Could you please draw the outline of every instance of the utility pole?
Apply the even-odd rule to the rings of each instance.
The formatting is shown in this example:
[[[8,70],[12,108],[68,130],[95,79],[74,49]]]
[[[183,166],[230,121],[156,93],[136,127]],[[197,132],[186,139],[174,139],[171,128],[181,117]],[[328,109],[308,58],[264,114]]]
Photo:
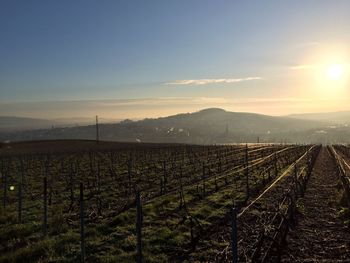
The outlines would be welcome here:
[[[96,115],[96,141],[98,144],[99,140],[99,126],[98,119],[98,115]]]

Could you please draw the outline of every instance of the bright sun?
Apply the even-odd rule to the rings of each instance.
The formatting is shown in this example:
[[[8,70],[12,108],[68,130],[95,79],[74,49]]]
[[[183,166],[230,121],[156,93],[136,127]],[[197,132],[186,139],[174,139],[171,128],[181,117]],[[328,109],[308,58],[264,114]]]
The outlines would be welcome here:
[[[327,74],[328,78],[333,80],[337,80],[341,79],[344,73],[344,69],[343,65],[339,64],[335,64],[328,66],[327,70]]]

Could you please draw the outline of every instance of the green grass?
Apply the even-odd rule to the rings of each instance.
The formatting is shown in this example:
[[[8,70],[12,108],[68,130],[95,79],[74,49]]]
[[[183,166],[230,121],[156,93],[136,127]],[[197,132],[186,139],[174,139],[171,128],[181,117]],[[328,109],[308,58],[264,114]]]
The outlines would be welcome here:
[[[80,179],[84,179],[85,189],[85,211],[86,221],[85,230],[87,262],[135,262],[136,234],[135,226],[136,222],[136,209],[132,207],[124,212],[111,214],[122,207],[124,199],[118,198],[125,192],[125,188],[117,187],[121,177],[115,178],[110,183],[109,165],[106,161],[105,154],[100,157],[105,163],[101,167],[101,178],[109,182],[101,185],[100,198],[104,204],[111,205],[103,209],[103,216],[96,217],[96,188],[94,184],[95,176],[90,174],[89,159],[85,154],[81,160],[80,169],[74,181],[74,196],[75,200],[73,211],[66,212],[69,203],[67,192],[70,184],[63,175],[68,173],[70,158],[76,159],[74,155],[64,156],[66,170],[62,170],[59,158],[52,160],[51,175],[57,176],[54,186],[56,191],[53,195],[53,204],[49,207],[48,238],[42,238],[42,177],[35,177],[35,173],[40,175],[42,167],[39,160],[34,161],[29,165],[34,177],[27,177],[27,183],[28,189],[36,189],[35,198],[31,201],[31,191],[26,192],[25,199],[25,205],[36,203],[36,207],[23,214],[24,225],[17,224],[16,202],[4,213],[0,212],[0,241],[7,247],[0,246],[1,250],[0,262],[79,262],[80,257],[79,208],[78,200],[79,192],[77,187]],[[167,262],[173,258],[180,257],[185,250],[191,253],[191,219],[192,217],[194,237],[198,237],[214,226],[227,215],[234,202],[241,203],[246,199],[243,172],[227,174],[228,182],[226,186],[223,176],[216,181],[219,187],[217,192],[214,177],[206,179],[206,196],[202,197],[202,183],[195,184],[188,187],[188,182],[196,176],[201,176],[201,163],[196,163],[198,174],[189,174],[187,178],[183,178],[184,190],[185,207],[180,208],[179,192],[175,192],[154,198],[143,205],[143,253],[146,262]],[[150,195],[159,192],[159,178],[163,175],[151,169],[149,173],[139,174],[137,179],[140,185],[144,187],[143,195]],[[174,174],[170,174],[171,168],[169,165],[169,178],[168,187],[173,190],[181,184]],[[116,171],[118,175],[127,171],[123,162],[127,160],[128,154],[124,154],[117,167]],[[257,168],[250,173],[251,180],[258,182],[254,185],[260,189],[261,184]],[[198,259],[205,258],[206,253],[211,253],[210,248],[203,254],[197,253]],[[143,164],[138,163],[136,167],[140,170]],[[144,165],[145,171],[153,166]],[[279,160],[280,171],[284,166]],[[133,196],[129,196],[129,201],[133,201]],[[177,160],[176,165],[182,163]]]

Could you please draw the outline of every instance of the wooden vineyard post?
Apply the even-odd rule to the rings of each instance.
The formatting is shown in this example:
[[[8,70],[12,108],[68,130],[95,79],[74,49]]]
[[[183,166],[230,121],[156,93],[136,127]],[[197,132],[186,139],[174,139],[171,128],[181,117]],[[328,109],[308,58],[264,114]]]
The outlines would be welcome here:
[[[136,225],[137,243],[137,263],[141,263],[142,261],[142,218],[143,220],[142,210],[141,197],[140,192],[137,192],[136,197],[136,205],[137,211]]]
[[[52,183],[52,179],[50,178],[49,177],[49,170],[50,158],[48,154],[46,157],[46,159],[44,164],[45,168],[45,178],[49,178],[49,184],[50,185],[49,189],[48,202],[47,200],[48,205],[51,205],[52,191],[52,187],[51,189]],[[47,190],[47,185],[46,188]]]
[[[3,205],[4,211],[6,211],[7,197],[7,171],[4,171],[3,178]]]
[[[71,163],[70,167],[70,171],[68,175],[69,177],[69,182],[70,198],[70,202],[69,211],[71,211],[73,207],[74,203],[74,193],[73,184],[74,186],[73,179],[73,175],[74,171],[73,167],[73,163]]]
[[[98,161],[97,164],[96,182],[97,190],[97,201],[98,215],[101,216],[102,214],[102,204],[101,195],[100,178],[101,174],[100,171],[100,161]]]
[[[47,209],[47,179],[48,178],[44,177],[44,183],[43,200],[44,211],[43,218],[43,235],[46,236],[47,234],[47,216],[48,212]]]
[[[238,249],[237,242],[238,244],[237,235],[237,212],[236,208],[232,208],[231,213],[231,241],[232,259],[232,263],[238,263]]]
[[[160,178],[160,195],[163,195],[163,180],[164,179]]]
[[[180,185],[180,195],[181,201],[180,208],[184,208],[186,212],[187,210],[185,196],[183,189],[182,174],[182,169],[180,166],[180,183],[179,181]]]
[[[202,167],[202,177],[203,191],[203,197],[205,197],[206,193],[205,177],[205,166],[203,162]]]
[[[245,167],[246,183],[246,193],[248,199],[250,195],[249,180],[249,171],[248,150],[248,146],[246,143],[245,156]]]
[[[132,161],[131,157],[128,161],[128,182],[129,180],[128,184],[129,194],[131,194],[131,186],[132,182],[131,184],[132,178]]]
[[[183,199],[181,189],[179,192],[179,197],[180,201],[179,208],[182,209],[183,205]]]
[[[21,223],[22,223],[22,186],[21,181],[18,186],[18,222]]]
[[[83,183],[80,183],[80,195],[79,199],[80,209],[80,236],[81,254],[81,262],[84,263],[85,261],[85,238],[84,219],[84,202],[83,187]]]
[[[22,189],[24,174],[24,167],[23,158],[21,158],[21,175],[20,180],[18,186],[18,221],[21,225],[22,221],[22,206],[23,202],[22,197],[23,199],[22,193]]]
[[[193,249],[195,248],[194,243],[194,228],[193,230],[194,226],[192,216],[190,216],[190,229],[191,245],[192,249]]]
[[[222,172],[222,162],[220,158],[219,163],[219,165],[218,170],[220,176]],[[227,176],[224,176],[224,181],[226,186],[228,184],[227,180]]]
[[[311,174],[312,168],[312,158],[313,158],[309,150],[307,156],[307,180]]]
[[[182,164],[186,163],[185,162],[185,151],[186,151],[184,146],[182,153]]]
[[[275,174],[274,173],[275,179],[278,175],[277,162],[277,153],[275,153],[274,156],[274,172]]]
[[[167,181],[167,174],[166,167],[166,163],[167,162],[163,161],[163,182],[164,192],[166,187]]]
[[[23,159],[22,157],[20,161],[21,165],[21,170],[20,181],[18,185],[18,222],[21,223],[22,223],[22,206],[23,202],[22,197],[23,199],[22,193],[22,189],[24,174],[24,166]]]
[[[263,178],[263,186],[267,185],[266,184],[265,171],[267,170],[264,170],[264,172],[263,170],[261,174]]]
[[[299,195],[298,190],[298,177],[297,179],[298,175],[298,172],[297,163],[295,163],[294,168],[294,176],[295,186],[295,190],[296,198],[298,198],[298,193]]]
[[[4,181],[4,160],[5,159],[1,158],[1,176],[2,184]]]

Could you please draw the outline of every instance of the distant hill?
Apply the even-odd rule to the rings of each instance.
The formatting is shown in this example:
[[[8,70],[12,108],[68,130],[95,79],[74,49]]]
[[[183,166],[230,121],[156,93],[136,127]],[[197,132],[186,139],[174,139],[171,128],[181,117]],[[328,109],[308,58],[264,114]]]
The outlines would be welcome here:
[[[234,132],[257,133],[281,132],[303,130],[325,126],[328,123],[317,121],[308,121],[283,117],[277,117],[252,113],[238,112],[229,112],[222,109],[214,108],[210,108],[194,113],[180,114],[163,118],[144,120],[143,123],[147,124],[171,126],[193,128],[199,128],[199,127],[212,130],[218,132],[224,132],[227,126],[229,131]]]
[[[186,143],[215,143],[256,141],[258,136],[263,141],[292,141],[296,138],[300,141],[305,139],[305,134],[301,137],[294,137],[297,134],[303,132],[322,130],[329,126],[329,122],[303,120],[287,117],[277,117],[258,114],[239,112],[229,112],[222,109],[214,108],[210,108],[198,112],[179,114],[167,117],[137,121],[126,120],[119,123],[111,124],[100,124],[100,137],[102,140],[121,141],[128,141]],[[5,140],[31,140],[54,139],[95,139],[95,126],[92,125],[67,128],[61,128],[43,129],[32,131],[26,131],[0,134],[0,139]]]
[[[47,120],[43,119],[27,118],[22,117],[4,116],[0,116],[0,131],[16,131],[20,130],[41,129],[47,129],[54,125],[54,122]]]
[[[295,114],[294,114],[286,116],[288,117],[300,119],[309,120],[325,121],[330,123],[341,124],[350,124],[350,111],[340,111],[338,112],[316,113]]]
[[[50,120],[46,119],[29,118],[25,117],[5,116],[0,116],[0,132],[8,132],[28,130],[41,129],[49,129],[53,127],[69,127],[76,126],[91,125],[95,123],[95,118],[78,117],[72,118],[58,118]],[[108,119],[100,118],[99,121],[101,123],[113,123],[121,121],[116,119]]]

